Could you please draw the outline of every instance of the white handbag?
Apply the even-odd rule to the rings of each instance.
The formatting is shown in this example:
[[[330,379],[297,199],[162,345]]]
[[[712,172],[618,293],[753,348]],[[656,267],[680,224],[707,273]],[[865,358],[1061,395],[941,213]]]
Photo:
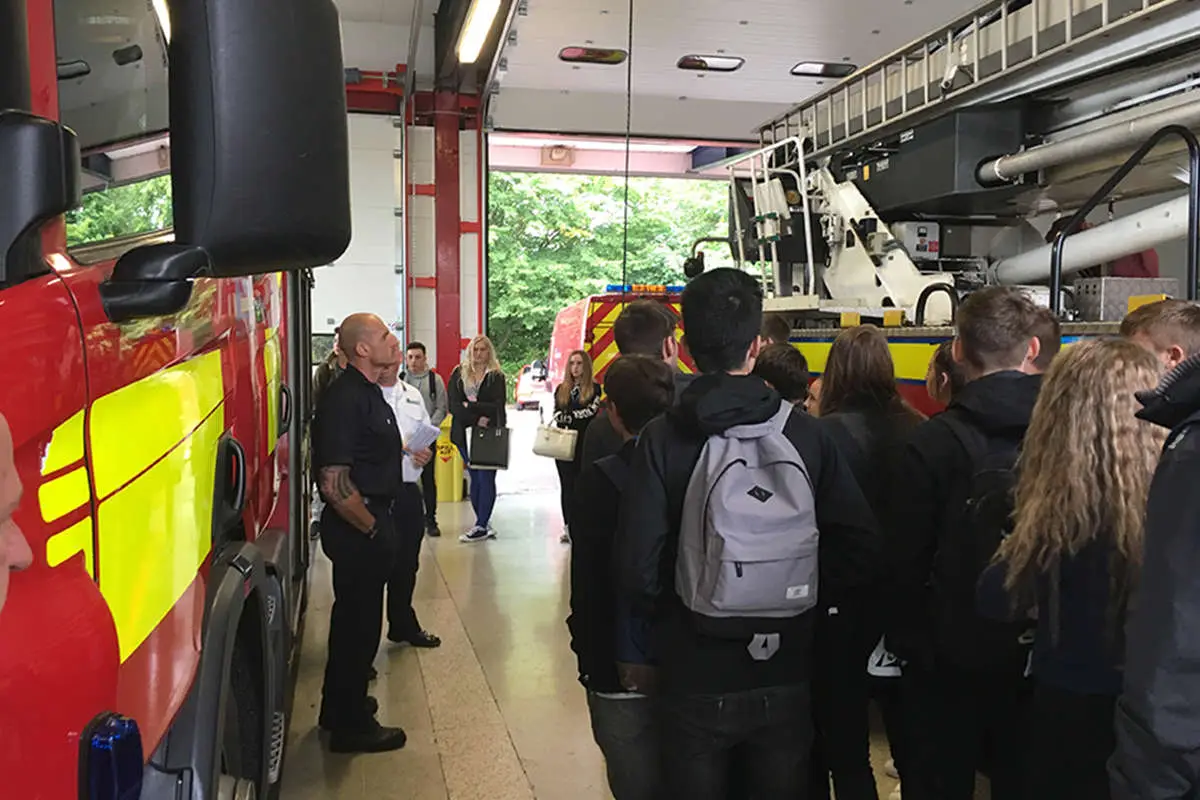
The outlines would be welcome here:
[[[533,450],[536,455],[552,458],[563,461],[570,461],[574,459],[578,436],[578,431],[544,425],[539,425],[536,433]]]

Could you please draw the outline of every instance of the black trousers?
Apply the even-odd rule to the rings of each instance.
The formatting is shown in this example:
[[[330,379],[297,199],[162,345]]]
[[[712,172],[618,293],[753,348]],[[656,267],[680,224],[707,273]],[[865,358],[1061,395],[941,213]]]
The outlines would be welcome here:
[[[976,772],[986,769],[991,785],[991,800],[1032,800],[1023,791],[1030,731],[1029,722],[1033,686],[1024,678],[970,672],[946,665],[924,670],[909,663],[902,676],[902,697],[905,731],[901,778],[905,800],[973,800],[975,793]]]
[[[422,496],[416,483],[405,483],[402,487],[396,503],[395,514],[395,525],[397,533],[397,554],[387,581],[387,607],[388,637],[395,640],[403,640],[418,634],[421,630],[412,602],[425,528],[422,510]]]
[[[320,719],[322,726],[330,730],[354,731],[368,727],[372,720],[366,709],[366,702],[370,667],[379,646],[384,586],[396,555],[396,539],[390,501],[369,501],[367,506],[376,518],[378,529],[375,537],[369,537],[343,520],[331,506],[326,506],[322,515],[322,547],[332,563],[334,602],[331,613]]]
[[[694,800],[728,800],[733,797],[754,800],[778,800],[807,797],[808,762],[814,736],[809,684],[794,685],[715,695],[664,696],[662,704],[667,797]]]
[[[881,634],[867,603],[844,603],[832,613],[822,611],[816,627],[815,670],[813,681],[813,700],[816,728],[816,738],[811,769],[812,799],[829,800],[831,776],[838,800],[879,800],[870,758],[870,724],[869,720],[870,678],[867,672],[868,659]]]
[[[438,501],[435,474],[435,462],[430,462],[422,472],[420,485],[423,499],[426,524],[430,527],[436,526]]]
[[[573,500],[575,483],[581,469],[581,462],[577,459],[570,461],[555,460],[560,480],[560,503],[564,524],[569,526],[571,522],[570,517],[570,511]],[[577,451],[582,449],[578,447]]]
[[[1108,800],[1110,796],[1107,762],[1116,747],[1114,725],[1116,697],[1111,695],[1087,695],[1038,684],[1034,691],[1029,762],[1025,797],[1029,800]]]

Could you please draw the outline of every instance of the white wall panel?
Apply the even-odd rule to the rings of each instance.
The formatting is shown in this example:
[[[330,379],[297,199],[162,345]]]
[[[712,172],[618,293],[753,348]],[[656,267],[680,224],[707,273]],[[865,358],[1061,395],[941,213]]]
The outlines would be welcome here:
[[[413,194],[409,199],[409,272],[412,277],[430,278],[436,275],[436,244],[435,201],[433,197]],[[425,343],[431,363],[437,363],[436,310],[436,289],[412,288],[410,296],[409,308],[410,314],[409,339]],[[428,127],[410,127],[408,133],[408,154],[411,185],[432,184],[434,180],[434,131]]]
[[[344,66],[374,71],[393,71],[397,64],[413,64],[407,55],[411,27],[404,25],[357,21],[343,19],[341,23]],[[418,75],[430,76],[434,67],[434,34],[432,25],[421,28],[415,65]]]
[[[395,210],[400,204],[399,188],[395,182],[394,154],[399,134],[390,116],[351,114],[348,119],[350,159],[352,238],[346,252],[331,266],[317,270],[313,299],[312,321],[314,333],[330,333],[348,314],[360,312],[376,313],[390,324],[402,323],[403,315],[397,266],[402,263]]]

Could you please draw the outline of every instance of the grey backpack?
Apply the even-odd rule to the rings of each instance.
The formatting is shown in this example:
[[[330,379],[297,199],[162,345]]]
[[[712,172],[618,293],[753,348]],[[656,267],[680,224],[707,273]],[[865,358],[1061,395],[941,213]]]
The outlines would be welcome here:
[[[692,473],[685,496],[676,569],[676,589],[701,631],[715,636],[752,637],[751,652],[758,659],[770,658],[778,647],[778,635],[784,622],[811,610],[817,603],[818,532],[813,488],[801,455],[783,433],[793,407],[785,401],[774,416],[763,423],[736,426],[709,438]]]

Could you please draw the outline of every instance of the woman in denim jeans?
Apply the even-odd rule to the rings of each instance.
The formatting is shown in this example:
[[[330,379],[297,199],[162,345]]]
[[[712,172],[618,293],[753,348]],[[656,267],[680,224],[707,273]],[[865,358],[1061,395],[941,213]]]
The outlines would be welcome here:
[[[467,468],[470,485],[470,501],[476,516],[475,525],[460,537],[460,541],[472,543],[494,538],[496,533],[489,523],[496,499],[496,470],[471,468],[467,443],[467,429],[471,427],[505,427],[506,381],[499,364],[493,344],[488,337],[481,335],[474,338],[467,349],[462,362],[451,374],[448,387],[450,413],[452,414],[451,441],[457,448]]]

